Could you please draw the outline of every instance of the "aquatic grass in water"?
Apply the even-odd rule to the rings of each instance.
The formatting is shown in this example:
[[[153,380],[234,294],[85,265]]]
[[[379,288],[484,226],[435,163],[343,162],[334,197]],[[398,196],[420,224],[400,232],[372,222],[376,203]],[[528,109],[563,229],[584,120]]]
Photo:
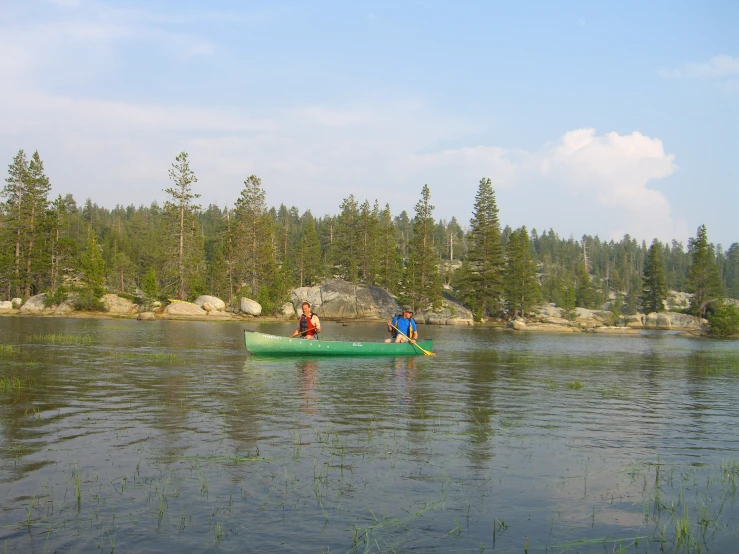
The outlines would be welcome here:
[[[0,344],[0,356],[10,354],[14,354],[19,352],[19,348],[17,346],[4,344]]]
[[[93,338],[88,335],[77,335],[57,333],[58,334],[34,334],[29,337],[31,342],[68,345],[89,345],[93,343]]]
[[[13,377],[2,377],[0,380],[0,391],[18,391],[22,388],[22,384],[20,379]]]

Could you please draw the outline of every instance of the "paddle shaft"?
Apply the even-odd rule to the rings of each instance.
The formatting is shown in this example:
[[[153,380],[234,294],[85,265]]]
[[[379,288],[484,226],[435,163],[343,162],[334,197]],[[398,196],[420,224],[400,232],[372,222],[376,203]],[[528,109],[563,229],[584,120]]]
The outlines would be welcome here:
[[[312,329],[307,329],[303,331],[300,331],[297,336],[307,333],[312,330],[315,331],[315,336],[317,340],[319,340],[321,339],[318,339],[318,335],[319,331],[315,327]]]
[[[422,348],[421,346],[414,342],[411,342],[411,339],[394,325],[391,322],[391,326],[401,335],[407,339],[412,344],[418,348],[427,356],[435,356],[435,354]]]

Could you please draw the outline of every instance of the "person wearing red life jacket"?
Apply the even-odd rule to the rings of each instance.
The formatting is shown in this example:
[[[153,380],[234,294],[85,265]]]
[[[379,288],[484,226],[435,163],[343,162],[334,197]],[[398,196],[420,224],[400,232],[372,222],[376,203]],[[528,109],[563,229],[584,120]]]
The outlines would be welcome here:
[[[321,327],[319,317],[311,312],[311,305],[307,302],[303,302],[302,309],[303,315],[299,318],[298,326],[291,336],[291,338],[301,336],[302,338],[314,340],[318,338],[317,334],[321,332]]]

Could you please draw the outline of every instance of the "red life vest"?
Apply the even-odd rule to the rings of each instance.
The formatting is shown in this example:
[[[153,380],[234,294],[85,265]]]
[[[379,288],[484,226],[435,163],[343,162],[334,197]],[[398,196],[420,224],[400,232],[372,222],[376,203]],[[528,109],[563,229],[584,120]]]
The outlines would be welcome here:
[[[312,321],[312,317],[316,314],[311,313],[309,316],[301,315],[299,322],[299,330],[304,338],[310,336],[316,336],[315,326]]]

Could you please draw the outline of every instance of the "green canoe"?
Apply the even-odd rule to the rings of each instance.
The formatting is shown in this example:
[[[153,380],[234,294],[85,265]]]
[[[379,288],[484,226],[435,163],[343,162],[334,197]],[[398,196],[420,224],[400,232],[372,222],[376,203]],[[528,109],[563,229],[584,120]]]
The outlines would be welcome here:
[[[416,344],[422,348],[406,343],[360,342],[328,341],[324,340],[310,340],[299,338],[291,338],[250,331],[245,331],[244,336],[245,346],[250,353],[255,354],[282,356],[411,356],[424,354],[421,348],[427,351],[432,351],[433,340],[420,341]]]

